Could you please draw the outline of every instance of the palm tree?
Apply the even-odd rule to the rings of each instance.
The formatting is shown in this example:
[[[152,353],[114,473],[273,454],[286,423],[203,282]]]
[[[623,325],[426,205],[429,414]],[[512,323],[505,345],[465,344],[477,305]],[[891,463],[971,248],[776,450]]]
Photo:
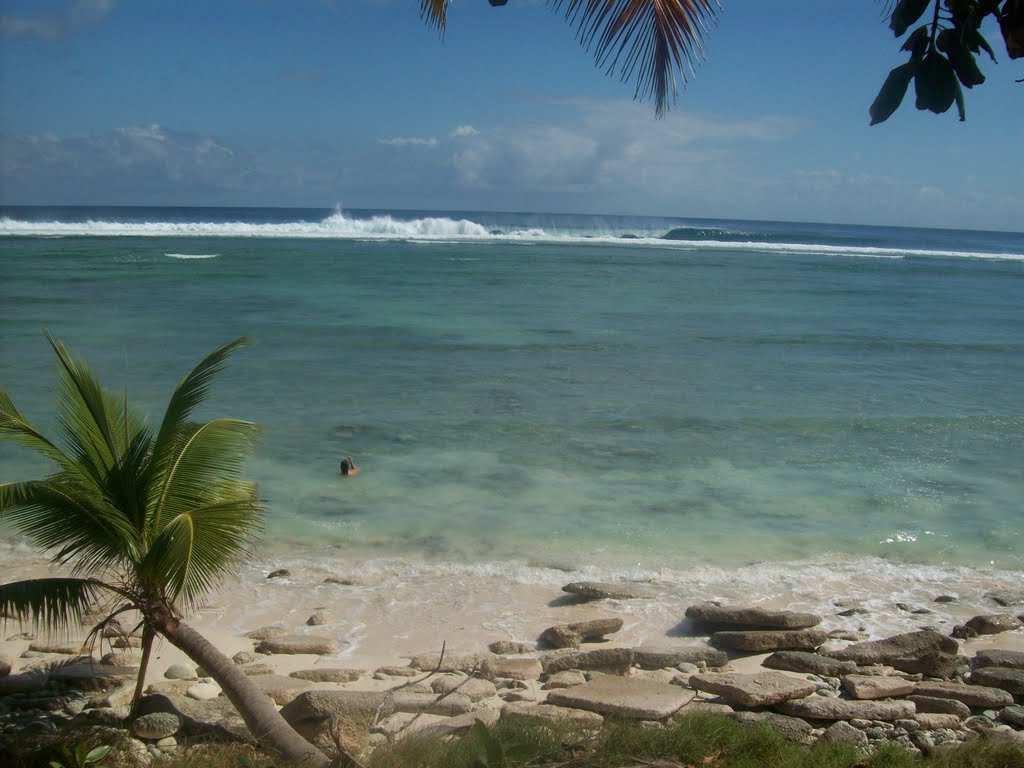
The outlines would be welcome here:
[[[715,9],[719,4],[710,0],[546,0],[555,11],[564,10],[565,19],[577,28],[577,37],[586,50],[593,49],[597,65],[610,74],[617,70],[622,81],[636,79],[635,99],[653,98],[657,117],[662,117],[677,94],[677,72],[685,84],[687,71],[693,72],[699,59],[704,57],[703,38],[715,20]],[[449,0],[420,0],[421,17],[443,34],[446,25]],[[492,6],[504,6],[508,0],[488,0]]]
[[[235,665],[181,618],[247,554],[262,524],[263,510],[254,485],[241,478],[244,463],[259,439],[259,426],[230,418],[197,423],[190,418],[206,396],[212,380],[246,339],[239,339],[215,350],[184,378],[173,393],[158,432],[154,436],[141,415],[123,398],[103,388],[84,362],[73,360],[62,343],[46,335],[58,359],[58,430],[64,447],[48,439],[19,413],[8,394],[0,388],[0,437],[16,440],[56,464],[55,472],[40,480],[0,483],[0,516],[51,557],[53,565],[70,569],[70,576],[28,580],[0,585],[0,617],[33,621],[51,631],[66,629],[99,606],[107,616],[89,633],[92,639],[124,613],[134,610],[141,619],[142,655],[133,704],[140,697],[154,639],[159,635],[178,647],[216,679],[247,725],[268,750],[288,760],[320,766],[328,765],[327,757],[287,725],[274,706]]]

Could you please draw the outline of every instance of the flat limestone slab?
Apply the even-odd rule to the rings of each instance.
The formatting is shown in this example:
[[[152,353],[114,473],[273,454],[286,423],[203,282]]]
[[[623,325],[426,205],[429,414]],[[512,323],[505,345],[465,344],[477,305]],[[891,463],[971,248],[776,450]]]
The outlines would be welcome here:
[[[863,700],[872,700],[905,697],[915,692],[915,683],[896,676],[879,676],[851,674],[843,677],[842,682],[843,687],[854,699]]]
[[[1020,669],[993,667],[985,667],[974,671],[970,678],[971,683],[997,688],[1019,696],[1024,695],[1024,669]]]
[[[957,700],[971,707],[1000,708],[1014,704],[1013,696],[1008,692],[999,688],[950,682],[941,682],[925,681],[917,684],[915,693],[919,695]]]
[[[818,696],[810,696],[806,698],[787,701],[774,705],[778,711],[788,715],[814,720],[846,720],[859,719],[889,721],[901,719],[913,719],[917,711],[913,702],[902,700],[887,700],[867,701],[847,700]]]
[[[757,607],[722,607],[709,602],[688,607],[685,612],[686,618],[698,624],[714,627],[727,627],[739,629],[801,629],[817,626],[821,621],[821,617],[814,614],[788,611],[772,611]]]
[[[992,649],[978,651],[972,662],[972,668],[977,669],[987,667],[998,667],[1005,668],[1024,669],[1024,651],[1019,651]]]
[[[306,654],[323,655],[336,652],[340,647],[339,642],[333,638],[311,635],[285,635],[279,637],[269,638],[262,641],[256,646],[255,652],[269,654]]]
[[[610,599],[624,600],[631,599],[651,599],[655,597],[655,592],[650,588],[635,584],[619,584],[600,582],[583,581],[585,582],[574,582],[563,586],[562,591],[576,595],[587,600]]]
[[[549,704],[585,710],[602,714],[644,720],[660,720],[668,717],[693,700],[695,692],[674,685],[606,675],[580,686],[549,691],[547,700]]]
[[[791,699],[807,697],[815,692],[816,685],[806,680],[802,680],[777,672],[768,672],[751,675],[734,673],[707,673],[690,675],[689,684],[696,690],[712,693],[722,697],[729,703],[749,707],[764,706]]]
[[[840,650],[831,652],[827,655],[835,659],[846,661],[853,661],[859,665],[889,664],[895,666],[894,661],[909,658],[918,658],[936,650],[951,654],[959,653],[959,645],[957,641],[931,630],[923,630],[903,634],[880,640],[856,644]]]
[[[758,653],[782,650],[799,650],[810,651],[822,645],[828,638],[824,631],[816,629],[800,629],[798,630],[754,630],[750,631],[732,630],[715,632],[709,640],[714,647]]]

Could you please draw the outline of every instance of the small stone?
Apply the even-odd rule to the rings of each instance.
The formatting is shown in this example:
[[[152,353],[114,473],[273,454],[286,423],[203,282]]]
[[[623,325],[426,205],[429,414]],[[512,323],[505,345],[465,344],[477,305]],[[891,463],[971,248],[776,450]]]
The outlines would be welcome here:
[[[811,742],[812,726],[802,719],[771,712],[737,712],[733,714],[726,713],[729,718],[743,725],[752,726],[765,725],[790,740],[802,744]],[[680,711],[685,717],[685,713],[705,711],[709,704],[695,701]]]
[[[915,694],[908,697],[908,700],[914,702],[918,713],[937,714],[947,714],[954,715],[962,721],[971,715],[971,710],[965,703],[952,699],[919,695]]]
[[[963,726],[971,730],[982,732],[990,730],[995,727],[996,724],[988,717],[983,715],[976,715],[969,718],[963,722]]]
[[[263,656],[250,651],[240,651],[233,656],[232,660],[235,664],[240,666],[256,662]]]
[[[940,595],[935,598],[933,602],[940,603],[953,603],[958,602],[958,598],[954,596],[948,595]]]
[[[177,741],[173,736],[169,736],[157,741],[156,745],[159,750],[166,752],[175,750],[177,746]]]
[[[472,672],[478,668],[485,657],[479,654],[458,654],[433,652],[435,653],[420,654],[413,657],[410,661],[409,666],[415,669],[425,671],[451,672],[453,671]]]
[[[1024,605],[1024,591],[1003,589],[1005,590],[997,590],[987,593],[986,597],[993,600],[1000,605],[1010,607],[1008,606]]]
[[[153,740],[175,735],[181,726],[181,720],[177,715],[165,712],[155,712],[138,717],[131,722],[131,731],[140,738]]]
[[[317,611],[308,618],[306,622],[307,626],[319,626],[328,623],[328,618],[325,611]]]
[[[374,673],[375,678],[378,675],[389,677],[401,677],[406,678],[411,677],[415,677],[423,673],[419,670],[411,667],[387,666],[383,666],[376,669]]]
[[[136,657],[132,653],[120,651],[113,651],[104,655],[101,659],[101,664],[113,667],[133,667],[137,661]]]
[[[550,675],[542,687],[543,690],[548,690],[573,687],[587,682],[586,678],[582,672],[578,670],[566,670]]]
[[[447,675],[438,677],[431,681],[430,686],[432,691],[437,694],[447,694],[458,693],[467,697],[474,703],[497,695],[497,690],[493,683],[487,680],[456,675]]]
[[[247,676],[258,676],[274,674],[276,671],[272,665],[264,662],[254,662],[248,664],[238,665],[240,670]]]
[[[961,728],[962,721],[956,714],[930,713],[919,713],[914,717],[920,729],[930,731],[949,729],[957,729]]]
[[[286,568],[280,568],[282,569],[277,569],[269,573],[266,578],[271,579],[289,577],[291,576],[291,572]]]
[[[196,668],[187,664],[173,664],[164,673],[164,677],[168,679],[173,679],[188,680],[197,678],[197,672]]]

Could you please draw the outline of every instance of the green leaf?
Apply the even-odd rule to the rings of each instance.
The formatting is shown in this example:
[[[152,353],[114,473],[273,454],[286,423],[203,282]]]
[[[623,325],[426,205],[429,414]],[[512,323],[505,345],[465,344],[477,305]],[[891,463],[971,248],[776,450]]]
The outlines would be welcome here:
[[[485,724],[479,719],[475,719],[472,729],[474,736],[484,749],[484,754],[479,760],[486,766],[492,766],[495,768],[502,768],[504,765],[504,751],[501,744],[493,735]]]
[[[92,579],[64,578],[44,578],[9,583],[0,585],[0,617],[25,622],[32,622],[55,634],[78,624],[81,618],[110,587],[102,582]]]
[[[76,745],[75,754],[76,765],[80,768],[84,768],[87,759],[88,747],[86,743],[81,742]]]
[[[948,59],[936,50],[931,50],[918,65],[915,75],[916,108],[920,110],[928,110],[937,114],[947,112],[955,100],[957,79],[952,66]]]
[[[956,29],[945,29],[937,37],[937,49],[946,53],[959,81],[967,88],[972,88],[985,82],[985,77],[981,72],[972,53],[964,46],[961,36]]]
[[[997,62],[994,51],[984,36],[976,29],[972,29],[967,33],[965,41],[972,52],[977,53],[981,50],[986,51],[993,63]]]
[[[924,57],[927,50],[930,39],[930,33],[927,24],[919,27],[909,36],[901,47],[901,51],[907,51],[911,53],[911,61],[917,61]]]
[[[111,745],[102,745],[93,749],[86,755],[85,760],[86,763],[95,763],[104,759],[111,750]]]
[[[931,4],[933,0],[899,0],[894,9],[890,19],[890,28],[894,33],[895,37],[901,37],[909,27],[918,21]]]
[[[909,62],[891,70],[869,110],[871,118],[870,125],[876,125],[889,119],[899,107],[903,100],[915,70],[915,63]]]

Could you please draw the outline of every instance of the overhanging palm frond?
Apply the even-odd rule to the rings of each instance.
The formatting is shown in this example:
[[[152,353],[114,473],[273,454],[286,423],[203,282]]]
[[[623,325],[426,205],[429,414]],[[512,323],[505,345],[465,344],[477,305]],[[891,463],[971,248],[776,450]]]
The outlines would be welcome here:
[[[140,581],[144,584],[163,585],[167,596],[174,602],[190,607],[232,569],[239,559],[248,553],[252,541],[262,522],[262,510],[256,499],[254,486],[249,486],[246,494],[179,514],[168,521],[153,542],[139,569]]]
[[[34,624],[52,633],[57,633],[79,623],[83,614],[87,613],[100,597],[112,590],[111,586],[94,579],[62,578],[43,578],[16,582],[0,585],[0,618]]]
[[[699,59],[704,57],[703,40],[715,18],[715,8],[718,4],[709,0],[550,0],[556,11],[564,7],[566,19],[577,27],[578,39],[587,50],[593,49],[598,66],[605,67],[609,74],[618,69],[621,80],[636,79],[635,97],[641,99],[654,98],[656,115],[661,117],[677,94],[676,70],[686,82],[686,70],[694,71]]]
[[[75,462],[67,456],[55,445],[25,419],[16,408],[8,393],[0,388],[0,438],[9,438],[17,441],[52,460],[65,470],[69,470],[75,468]]]
[[[161,472],[160,481],[151,483],[147,531],[147,541],[152,541],[169,520],[211,503],[240,497],[240,479],[246,462],[259,440],[261,430],[259,426],[250,422],[231,419],[217,419],[201,425],[191,424],[179,430],[173,452],[166,460],[167,467]]]
[[[420,15],[426,22],[429,26],[437,28],[443,37],[446,25],[447,8],[449,0],[420,0]]]

